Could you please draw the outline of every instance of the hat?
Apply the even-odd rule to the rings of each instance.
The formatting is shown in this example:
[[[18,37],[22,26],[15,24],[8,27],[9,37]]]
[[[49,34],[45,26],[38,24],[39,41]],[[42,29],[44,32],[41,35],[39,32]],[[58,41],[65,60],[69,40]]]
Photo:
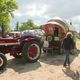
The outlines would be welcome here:
[[[73,34],[70,32],[69,31],[66,35],[66,37],[73,37]]]

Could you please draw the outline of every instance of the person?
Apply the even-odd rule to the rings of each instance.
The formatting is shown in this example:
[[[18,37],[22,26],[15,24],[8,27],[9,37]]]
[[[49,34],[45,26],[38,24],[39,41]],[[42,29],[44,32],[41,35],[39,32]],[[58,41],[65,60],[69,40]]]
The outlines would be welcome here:
[[[72,35],[69,31],[69,33],[67,33],[65,38],[63,39],[62,44],[64,50],[65,56],[65,58],[63,66],[66,67],[67,65],[70,66],[70,56],[69,56],[73,47],[74,47],[74,40],[72,39]]]
[[[47,53],[47,50],[46,50],[49,46],[49,42],[45,39],[43,43],[43,51]]]

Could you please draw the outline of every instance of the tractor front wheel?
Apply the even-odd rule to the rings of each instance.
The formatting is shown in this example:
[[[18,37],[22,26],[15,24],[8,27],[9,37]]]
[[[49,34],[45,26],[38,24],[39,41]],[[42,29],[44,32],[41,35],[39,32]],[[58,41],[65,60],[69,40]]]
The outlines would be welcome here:
[[[23,47],[22,54],[23,60],[29,62],[35,62],[39,59],[41,54],[41,50],[40,43],[36,41],[32,41],[30,42],[26,42]]]
[[[4,69],[6,67],[7,63],[7,59],[4,54],[0,53],[0,70]]]

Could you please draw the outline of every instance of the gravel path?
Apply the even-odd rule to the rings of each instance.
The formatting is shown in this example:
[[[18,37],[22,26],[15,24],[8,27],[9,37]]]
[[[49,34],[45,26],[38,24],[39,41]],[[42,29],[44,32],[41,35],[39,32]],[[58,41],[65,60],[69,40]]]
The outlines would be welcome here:
[[[64,55],[49,55],[43,54],[39,61],[35,63],[27,63],[25,64],[20,61],[22,60],[17,60],[12,57],[8,55],[7,54],[8,62],[7,69],[5,71],[1,72],[0,73],[0,80],[80,80],[79,77],[80,79],[80,53],[79,55],[80,51],[78,49],[78,54],[69,56],[71,57],[71,64],[70,68],[64,68],[63,65]],[[80,49],[80,47],[78,44],[77,48]]]

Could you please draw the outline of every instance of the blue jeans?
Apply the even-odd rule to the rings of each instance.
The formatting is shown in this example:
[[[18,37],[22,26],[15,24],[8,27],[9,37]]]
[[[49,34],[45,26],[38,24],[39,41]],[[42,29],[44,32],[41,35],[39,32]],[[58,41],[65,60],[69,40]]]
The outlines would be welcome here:
[[[68,65],[66,64],[70,65],[70,55],[69,57],[70,53],[70,50],[65,50],[65,55],[64,66]]]

